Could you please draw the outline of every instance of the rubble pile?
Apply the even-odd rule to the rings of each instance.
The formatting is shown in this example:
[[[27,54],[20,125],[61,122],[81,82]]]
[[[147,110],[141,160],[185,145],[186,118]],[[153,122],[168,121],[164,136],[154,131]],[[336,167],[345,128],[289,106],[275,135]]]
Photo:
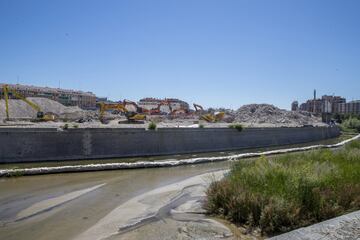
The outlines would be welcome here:
[[[302,111],[289,111],[275,107],[274,105],[266,104],[250,104],[240,107],[235,113],[235,121],[237,122],[246,123],[246,125],[262,125],[285,126],[292,127],[308,125],[322,125],[321,119],[314,116],[310,113]]]
[[[58,102],[45,98],[35,98],[29,97],[27,99],[39,106],[42,112],[46,113],[49,112],[53,113],[59,116],[60,119],[76,120],[81,119],[88,119],[93,118],[97,115],[94,111],[90,111],[84,110],[76,106],[67,107]],[[9,99],[9,114],[11,119],[31,119],[36,118],[37,114],[36,110],[22,100],[14,99]],[[6,119],[5,100],[0,100],[0,119]]]

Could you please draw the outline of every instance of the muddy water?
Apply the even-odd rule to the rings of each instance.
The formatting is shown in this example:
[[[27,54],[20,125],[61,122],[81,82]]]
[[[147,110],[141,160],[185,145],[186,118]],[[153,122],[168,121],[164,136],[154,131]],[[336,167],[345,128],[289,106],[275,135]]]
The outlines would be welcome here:
[[[69,239],[86,230],[119,205],[132,198],[142,193],[149,191],[158,187],[170,184],[205,172],[228,168],[231,163],[226,162],[189,166],[182,166],[170,168],[144,169],[98,172],[67,174],[59,174],[13,178],[6,178],[0,179],[0,239]],[[15,221],[18,213],[41,201],[51,198],[55,198],[71,192],[105,183],[105,185],[70,201],[68,201],[19,221]]]

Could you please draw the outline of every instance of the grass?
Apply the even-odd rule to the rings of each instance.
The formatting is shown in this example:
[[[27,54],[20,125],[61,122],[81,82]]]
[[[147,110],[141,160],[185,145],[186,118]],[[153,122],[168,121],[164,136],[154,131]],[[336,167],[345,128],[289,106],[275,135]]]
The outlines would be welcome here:
[[[243,126],[240,124],[233,124],[229,125],[229,128],[236,129],[240,132],[243,130]]]
[[[155,122],[150,122],[148,126],[148,129],[151,130],[156,130],[157,126]]]
[[[255,160],[246,160],[235,163],[229,174],[223,180],[212,183],[207,191],[207,200],[205,207],[209,213],[220,216],[238,224],[259,228],[264,235],[271,235],[287,231],[331,218],[352,211],[360,209],[360,141],[353,141],[340,150],[316,150],[309,152],[281,155],[270,157],[261,157]]]
[[[347,132],[356,132],[360,133],[360,121],[359,119],[354,117],[350,117],[342,122],[340,126],[342,131]]]

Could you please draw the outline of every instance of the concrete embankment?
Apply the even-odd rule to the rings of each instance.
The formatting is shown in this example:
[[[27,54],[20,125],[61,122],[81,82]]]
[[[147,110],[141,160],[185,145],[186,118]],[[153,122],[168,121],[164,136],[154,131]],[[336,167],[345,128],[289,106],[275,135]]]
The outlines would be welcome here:
[[[57,173],[75,172],[96,171],[105,170],[128,169],[142,168],[161,167],[172,167],[191,164],[196,164],[212,162],[216,162],[246,158],[253,157],[257,157],[265,155],[269,155],[294,152],[305,151],[316,149],[325,148],[336,148],[344,145],[347,143],[360,138],[360,134],[351,138],[335,144],[323,145],[325,144],[307,146],[305,147],[299,147],[280,149],[261,152],[253,152],[229,155],[230,156],[210,157],[204,157],[176,160],[148,161],[141,161],[130,163],[112,163],[75,165],[51,167],[38,167],[19,169],[8,169],[0,170],[0,177],[3,177],[17,175],[33,175]]]
[[[167,128],[155,130],[133,129],[70,129],[61,131],[57,129],[7,128],[0,129],[0,163],[43,161],[89,159],[111,158],[135,156],[146,156],[216,151],[225,151],[264,147],[303,143],[322,140],[339,136],[340,132],[337,127],[303,127],[301,128],[247,128],[240,132],[235,129],[219,128],[192,129],[188,128]]]

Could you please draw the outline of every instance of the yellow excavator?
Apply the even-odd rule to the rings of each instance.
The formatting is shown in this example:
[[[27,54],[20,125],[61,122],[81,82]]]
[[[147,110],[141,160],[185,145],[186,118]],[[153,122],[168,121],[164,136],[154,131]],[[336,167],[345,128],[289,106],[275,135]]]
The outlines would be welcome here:
[[[205,120],[205,121],[213,123],[213,122],[217,122],[221,121],[224,117],[225,116],[225,112],[220,112],[212,114],[213,113],[203,114],[204,110],[202,106],[194,103],[193,105],[197,113],[201,114],[199,118],[201,120]]]
[[[142,114],[135,112],[128,111],[122,103],[100,103],[100,114],[99,118],[102,123],[107,123],[106,119],[105,118],[105,111],[109,110],[113,110],[117,112],[123,112],[125,115],[129,123],[138,123],[142,121],[146,120],[146,116]]]
[[[55,114],[51,113],[44,113],[38,105],[33,102],[29,100],[25,97],[19,93],[14,89],[9,88],[9,86],[8,85],[4,85],[3,88],[3,92],[5,101],[6,115],[6,120],[8,120],[10,119],[9,114],[9,93],[10,93],[15,97],[25,102],[26,103],[35,110],[37,111],[37,120],[42,121],[54,121],[58,118],[57,117]]]

